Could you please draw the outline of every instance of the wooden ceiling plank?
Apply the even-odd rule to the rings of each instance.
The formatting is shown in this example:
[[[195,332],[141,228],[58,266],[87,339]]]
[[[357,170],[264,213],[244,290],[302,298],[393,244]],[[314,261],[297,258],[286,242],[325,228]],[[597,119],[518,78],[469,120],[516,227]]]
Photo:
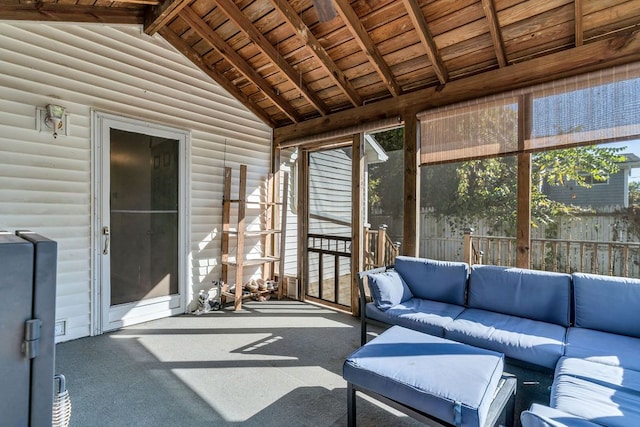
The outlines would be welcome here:
[[[449,79],[448,72],[444,64],[439,51],[433,39],[424,15],[415,0],[403,0],[403,2],[410,18],[418,34],[420,40],[426,50],[427,55],[441,84],[447,83]]]
[[[191,0],[165,0],[161,4],[146,9],[145,18],[144,32],[149,35],[153,35],[161,28],[169,23],[183,8],[189,4]]]
[[[313,55],[319,62],[337,86],[342,90],[349,100],[355,106],[361,106],[363,101],[342,71],[336,64],[293,8],[287,1],[282,2],[274,0],[270,0],[273,5],[280,11],[287,22],[294,29],[296,33],[310,49]]]
[[[187,43],[168,27],[166,26],[159,29],[159,34],[164,38],[187,58],[239,101],[264,122],[271,127],[275,127],[275,122],[267,114],[239,89],[230,83],[228,79],[222,75],[214,68],[207,65],[196,51],[191,48]]]
[[[303,96],[322,116],[326,116],[329,112],[327,108],[319,98],[311,91],[307,87],[302,81],[301,74],[292,67],[281,55],[277,50],[243,13],[232,0],[212,0],[244,34],[252,40],[257,46],[290,81],[296,86]]]
[[[583,45],[584,41],[583,18],[583,7],[582,0],[575,0],[575,45],[579,46]]]
[[[301,123],[274,129],[274,141],[277,146],[281,146],[288,141],[299,138],[394,116],[409,108],[420,111],[522,88],[563,78],[634,62],[640,60],[640,31],[619,33],[614,37],[601,40],[501,68],[495,69],[450,82],[443,88],[431,87],[347,110],[335,113],[323,118],[311,119]]]
[[[144,20],[143,8],[134,8],[130,7],[122,8],[76,5],[69,5],[50,3],[37,3],[33,3],[15,4],[11,5],[5,4],[0,4],[0,20],[20,20],[43,21],[78,22],[82,22],[112,24],[142,24]]]
[[[181,12],[180,17],[185,20],[198,35],[213,47],[244,76],[262,90],[263,93],[295,123],[299,122],[302,120],[294,108],[275,92],[271,86],[243,58],[194,11],[189,7],[185,7]]]
[[[494,46],[498,63],[501,68],[509,65],[505,51],[503,39],[498,21],[494,0],[482,0],[482,4],[486,18],[488,23],[491,36]]]
[[[393,96],[396,97],[400,95],[402,91],[395,78],[389,66],[384,60],[356,13],[350,4],[348,0],[333,0],[337,10],[342,17],[345,24],[354,37],[356,41],[366,55],[369,61],[374,68]]]

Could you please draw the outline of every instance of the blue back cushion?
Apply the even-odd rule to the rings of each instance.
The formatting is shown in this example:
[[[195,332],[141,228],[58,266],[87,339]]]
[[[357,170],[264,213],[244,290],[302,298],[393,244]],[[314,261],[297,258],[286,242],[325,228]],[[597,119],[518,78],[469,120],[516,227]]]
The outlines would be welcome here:
[[[575,326],[636,337],[640,337],[640,280],[582,273],[573,273],[575,312]]]
[[[392,270],[380,273],[367,275],[367,282],[370,289],[373,301],[377,308],[384,311],[413,297],[408,287],[404,281],[396,271]]]
[[[412,257],[398,256],[395,261],[395,269],[404,279],[413,295],[418,298],[460,305],[464,305],[467,280],[469,269],[468,264],[460,262],[451,262]]]
[[[470,276],[469,283],[468,306],[501,313],[565,326],[570,326],[571,278],[570,274],[547,272],[534,270],[483,265],[473,265]]]

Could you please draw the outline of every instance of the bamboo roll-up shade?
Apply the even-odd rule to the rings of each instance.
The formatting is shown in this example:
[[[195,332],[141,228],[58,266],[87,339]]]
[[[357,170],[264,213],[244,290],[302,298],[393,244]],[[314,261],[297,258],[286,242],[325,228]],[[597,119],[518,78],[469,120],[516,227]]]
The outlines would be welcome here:
[[[474,158],[495,156],[515,152],[518,148],[517,132],[518,118],[518,99],[513,97],[509,97],[496,100],[483,102],[473,105],[467,105],[456,109],[431,112],[418,117],[420,121],[421,149],[421,164],[434,163],[440,163]]]
[[[519,152],[530,152],[542,150],[627,140],[640,137],[640,63],[635,63],[556,81],[549,83],[420,113],[421,164],[432,164],[495,156]],[[518,108],[528,127],[520,133],[525,139],[518,144]],[[531,102],[517,102],[526,96]]]
[[[533,113],[531,119],[531,133],[525,138],[524,149],[530,151],[551,148],[610,142],[640,137],[640,64],[633,64],[550,83],[532,93]]]

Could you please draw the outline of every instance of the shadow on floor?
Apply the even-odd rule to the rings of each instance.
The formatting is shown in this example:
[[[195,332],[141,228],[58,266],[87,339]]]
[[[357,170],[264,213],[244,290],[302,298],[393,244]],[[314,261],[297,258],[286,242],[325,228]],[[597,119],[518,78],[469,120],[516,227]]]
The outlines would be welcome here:
[[[56,348],[56,371],[65,374],[72,401],[72,426],[195,426],[199,425],[296,426],[346,426],[346,383],[342,378],[342,363],[359,345],[359,322],[352,316],[312,305],[289,301],[248,302],[242,312],[220,311],[198,316],[187,315],[153,321],[99,336],[58,344]],[[413,420],[359,395],[358,400],[358,421],[360,426],[402,426],[421,425]],[[528,392],[518,393],[520,408],[529,407],[524,398],[546,399],[543,387],[521,386]]]

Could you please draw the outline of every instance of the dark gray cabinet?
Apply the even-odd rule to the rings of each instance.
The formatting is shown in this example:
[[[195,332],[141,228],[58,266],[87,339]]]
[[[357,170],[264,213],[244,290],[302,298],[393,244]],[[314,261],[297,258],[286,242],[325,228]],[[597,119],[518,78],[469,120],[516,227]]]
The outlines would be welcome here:
[[[54,363],[55,348],[54,344],[56,281],[57,243],[34,233],[25,231],[14,234],[0,231],[0,385],[0,426],[51,426],[52,418]]]

